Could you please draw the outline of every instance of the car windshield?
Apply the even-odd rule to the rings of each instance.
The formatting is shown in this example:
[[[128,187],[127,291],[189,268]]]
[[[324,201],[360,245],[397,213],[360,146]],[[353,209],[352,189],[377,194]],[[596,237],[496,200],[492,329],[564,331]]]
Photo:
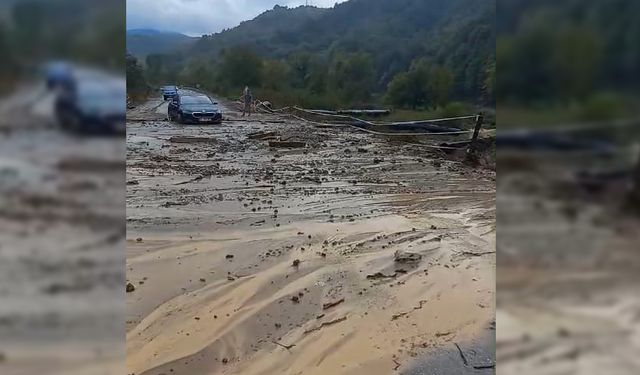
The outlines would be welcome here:
[[[167,92],[174,92],[176,91],[176,87],[174,86],[166,86],[161,89]]]
[[[212,104],[211,100],[208,97],[204,96],[185,96],[181,98],[181,103],[184,104]]]

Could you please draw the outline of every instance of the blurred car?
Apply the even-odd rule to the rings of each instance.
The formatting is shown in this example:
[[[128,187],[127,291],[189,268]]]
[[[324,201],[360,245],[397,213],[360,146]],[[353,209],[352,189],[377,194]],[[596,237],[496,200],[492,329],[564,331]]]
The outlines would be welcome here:
[[[172,100],[169,104],[168,109],[168,114],[169,120],[181,123],[221,123],[222,119],[222,114],[218,107],[218,103],[212,101],[207,95],[196,93],[181,93],[179,92]]]
[[[50,62],[44,66],[44,70],[46,85],[49,90],[53,90],[57,88],[69,88],[73,83],[73,70],[70,64],[63,62],[57,61],[55,62]]]
[[[124,80],[110,77],[95,77],[75,81],[71,88],[65,90],[58,95],[55,104],[55,113],[59,122],[64,129],[83,134],[122,134],[126,132],[126,84]]]
[[[165,101],[168,100],[172,99],[174,96],[178,94],[178,90],[176,86],[165,86],[161,88],[161,90],[162,94]]]

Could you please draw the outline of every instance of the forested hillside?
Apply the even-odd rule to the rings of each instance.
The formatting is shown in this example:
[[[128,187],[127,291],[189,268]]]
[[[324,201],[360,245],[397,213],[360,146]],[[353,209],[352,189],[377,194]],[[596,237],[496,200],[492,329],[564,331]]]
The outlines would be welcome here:
[[[244,22],[235,28],[200,38],[190,50],[149,56],[145,60],[147,77],[153,83],[177,82],[187,84],[200,84],[213,91],[224,94],[234,93],[247,83],[277,101],[332,107],[351,104],[364,106],[384,102],[400,107],[419,108],[443,106],[453,100],[487,104],[492,102],[495,71],[495,0],[350,0],[329,9],[310,7],[287,8],[278,6],[250,21]]]
[[[144,29],[127,30],[126,35],[127,50],[132,54],[142,59],[146,58],[148,54],[168,53],[182,51],[186,51],[197,39],[183,34],[172,32],[165,32],[156,30]]]

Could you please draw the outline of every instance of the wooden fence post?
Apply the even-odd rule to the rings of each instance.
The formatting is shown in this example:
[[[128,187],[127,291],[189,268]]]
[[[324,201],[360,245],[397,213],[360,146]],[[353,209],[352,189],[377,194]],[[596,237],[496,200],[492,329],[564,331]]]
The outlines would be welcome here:
[[[467,150],[467,161],[477,161],[476,152],[476,145],[478,136],[483,123],[484,117],[482,113],[479,113],[476,117],[476,121],[473,135],[471,141]]]

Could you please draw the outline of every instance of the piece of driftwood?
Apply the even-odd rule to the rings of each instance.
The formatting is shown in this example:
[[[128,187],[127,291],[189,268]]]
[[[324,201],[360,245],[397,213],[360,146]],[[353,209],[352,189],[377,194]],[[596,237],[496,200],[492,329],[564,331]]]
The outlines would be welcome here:
[[[323,310],[326,310],[339,304],[344,302],[346,300],[343,298],[340,299],[332,302],[330,302],[323,304]]]
[[[409,311],[408,311],[393,315],[391,319],[392,321],[404,316],[405,316],[416,310],[421,309],[422,309],[423,305],[428,301],[424,300],[420,300],[418,306],[414,307]]]
[[[290,350],[292,348],[296,346],[295,344],[287,345],[282,344],[276,341],[272,341],[273,343],[286,349],[286,350]]]
[[[272,132],[261,132],[251,133],[248,135],[247,136],[248,139],[255,139],[259,140],[271,137],[276,137],[277,135],[278,134],[274,131]]]
[[[214,143],[218,141],[214,138],[210,137],[205,137],[185,136],[174,136],[169,139],[171,143]]]
[[[468,366],[468,361],[464,353],[460,347],[457,343],[454,343],[462,359],[465,366]]]
[[[347,318],[347,316],[343,316],[345,317],[340,318],[327,322],[325,322],[318,326],[305,331],[304,330],[304,334],[307,334],[321,329],[327,326],[329,326],[346,320]]]
[[[396,277],[396,273],[388,275],[386,275],[380,272],[378,272],[374,274],[370,274],[365,277],[368,279],[379,279],[390,278],[394,278]]]

